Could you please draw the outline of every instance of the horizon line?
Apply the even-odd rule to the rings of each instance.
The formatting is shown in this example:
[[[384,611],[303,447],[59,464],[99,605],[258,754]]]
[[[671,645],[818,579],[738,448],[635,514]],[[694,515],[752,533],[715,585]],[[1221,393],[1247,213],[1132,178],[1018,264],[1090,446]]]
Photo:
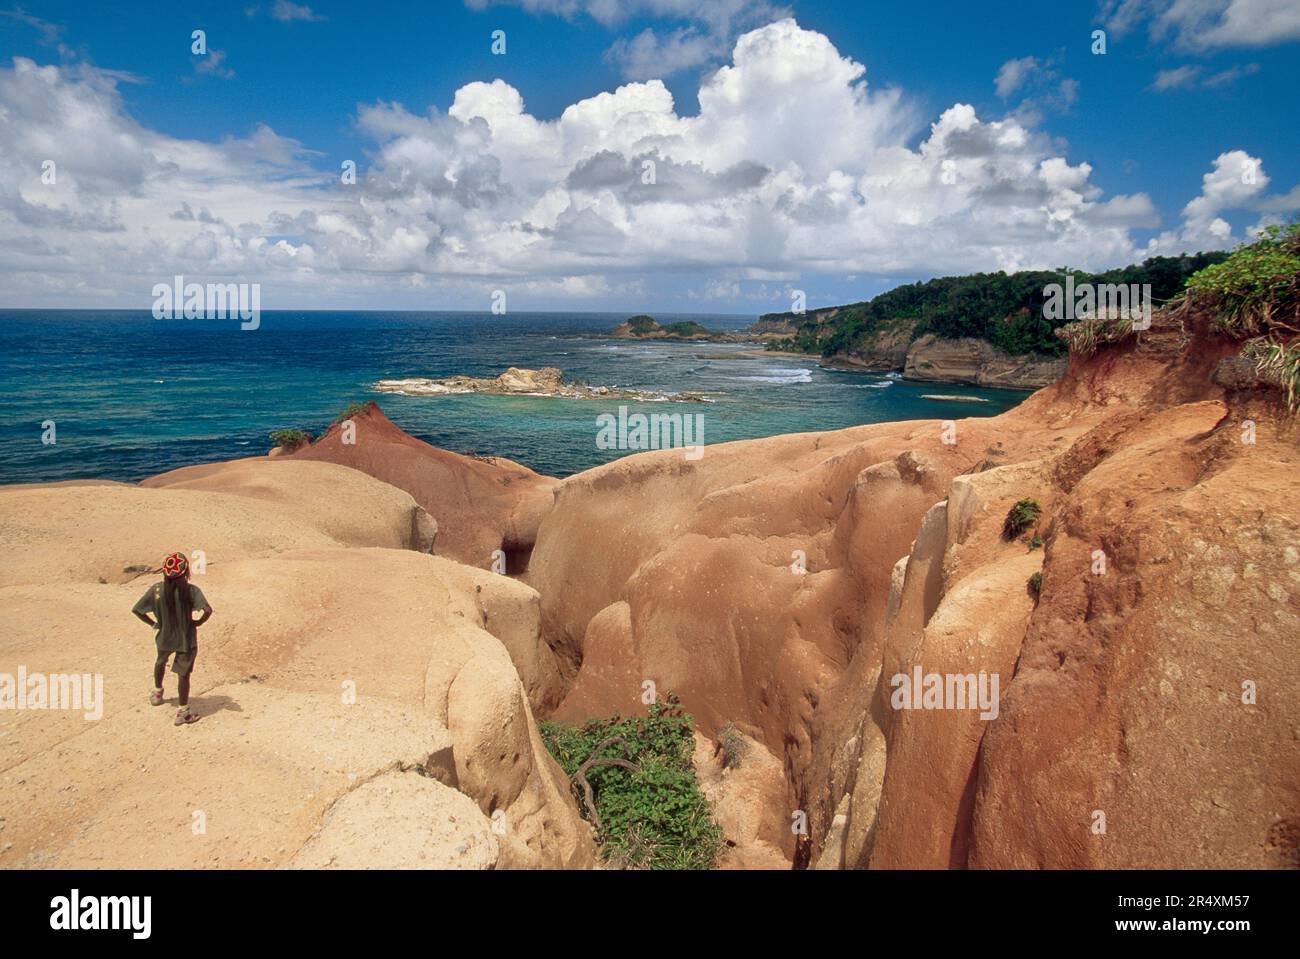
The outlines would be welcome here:
[[[335,312],[370,313],[451,314],[462,314],[492,316],[508,316],[516,314],[538,314],[557,315],[580,314],[620,314],[628,312],[630,316],[659,314],[692,316],[743,317],[763,315],[763,312],[747,313],[717,312],[654,311],[602,310],[546,310],[512,309],[500,315],[489,310],[468,310],[448,309],[426,310],[371,308],[276,308],[260,310],[261,315],[280,313],[326,313]],[[151,313],[150,307],[49,307],[44,306],[20,307],[0,306],[0,312],[130,312]],[[820,309],[825,307],[815,307],[809,309]],[[196,317],[200,321],[206,318]]]

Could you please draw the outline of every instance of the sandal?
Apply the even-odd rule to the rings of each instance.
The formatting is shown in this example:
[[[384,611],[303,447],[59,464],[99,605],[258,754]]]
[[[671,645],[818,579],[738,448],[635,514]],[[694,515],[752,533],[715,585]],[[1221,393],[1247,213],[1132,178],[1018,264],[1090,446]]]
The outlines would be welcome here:
[[[150,704],[154,706],[162,705],[164,702],[164,697],[161,690],[152,690],[150,693],[149,700]]]
[[[197,715],[190,711],[188,707],[181,707],[177,712],[175,719],[174,724],[178,726],[197,722],[199,718]]]

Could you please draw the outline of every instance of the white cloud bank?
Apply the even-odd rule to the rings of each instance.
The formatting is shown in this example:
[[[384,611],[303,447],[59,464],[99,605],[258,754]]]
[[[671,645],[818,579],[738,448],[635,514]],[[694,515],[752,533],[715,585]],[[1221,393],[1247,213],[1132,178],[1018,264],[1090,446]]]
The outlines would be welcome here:
[[[1146,194],[1106,196],[1091,180],[1092,167],[1058,155],[1048,138],[1013,118],[983,120],[965,103],[951,106],[925,130],[898,90],[868,87],[863,66],[840,55],[826,37],[785,19],[740,36],[730,62],[702,82],[698,116],[680,116],[661,81],[635,82],[571,105],[554,121],[529,115],[520,92],[500,80],[459,88],[449,109],[416,114],[395,103],[362,107],[355,122],[375,146],[369,157],[357,157],[357,184],[340,184],[338,164],[262,126],[247,138],[210,143],[172,138],[136,124],[122,107],[118,74],[84,65],[42,66],[21,58],[0,72],[0,162],[11,175],[0,181],[0,284],[10,305],[77,302],[96,306],[146,302],[152,284],[175,275],[263,282],[285,306],[321,297],[382,299],[410,288],[438,291],[442,306],[485,303],[495,286],[561,302],[643,292],[686,275],[698,290],[727,289],[735,280],[786,282],[805,275],[921,275],[1035,267],[1116,265],[1157,253],[1232,245],[1224,213],[1241,207],[1278,212],[1286,197],[1265,197],[1268,180],[1259,161],[1237,150],[1219,156],[1181,225],[1139,246],[1130,231],[1159,225],[1156,210]],[[42,163],[56,162],[57,183],[42,183]]]
[[[1100,14],[1107,27],[1121,35],[1143,22],[1147,23],[1150,36],[1157,40],[1170,40],[1181,48],[1197,51],[1232,48],[1262,47],[1300,39],[1300,4],[1293,0],[1103,0]]]

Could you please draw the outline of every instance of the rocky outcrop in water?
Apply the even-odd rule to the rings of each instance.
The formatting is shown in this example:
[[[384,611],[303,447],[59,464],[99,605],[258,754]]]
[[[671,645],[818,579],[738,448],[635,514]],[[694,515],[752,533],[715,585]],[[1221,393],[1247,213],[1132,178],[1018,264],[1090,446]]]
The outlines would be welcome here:
[[[646,315],[638,315],[618,325],[608,336],[615,339],[652,340],[684,342],[747,343],[761,343],[773,339],[778,339],[794,331],[779,324],[771,326],[760,321],[741,331],[722,331],[710,330],[698,322],[689,320],[673,322],[665,325]]]
[[[634,401],[659,401],[669,399],[679,402],[701,402],[705,399],[698,394],[688,392],[669,394],[602,386],[593,386],[566,380],[562,371],[551,366],[539,370],[511,367],[495,377],[481,378],[459,375],[442,379],[412,378],[379,380],[375,385],[376,392],[414,396],[433,396],[467,394],[554,397],[573,399],[624,399]]]

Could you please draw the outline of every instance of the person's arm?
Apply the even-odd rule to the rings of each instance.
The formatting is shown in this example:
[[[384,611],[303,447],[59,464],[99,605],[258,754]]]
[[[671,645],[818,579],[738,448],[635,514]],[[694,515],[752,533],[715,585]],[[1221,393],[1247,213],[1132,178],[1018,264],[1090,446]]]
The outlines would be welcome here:
[[[202,611],[199,619],[194,622],[195,627],[201,626],[211,617],[213,610],[200,589],[198,587],[191,584],[193,607]]]
[[[152,586],[132,608],[132,613],[139,619],[152,628],[157,629],[159,624],[148,614],[157,611],[153,601],[154,588]]]

